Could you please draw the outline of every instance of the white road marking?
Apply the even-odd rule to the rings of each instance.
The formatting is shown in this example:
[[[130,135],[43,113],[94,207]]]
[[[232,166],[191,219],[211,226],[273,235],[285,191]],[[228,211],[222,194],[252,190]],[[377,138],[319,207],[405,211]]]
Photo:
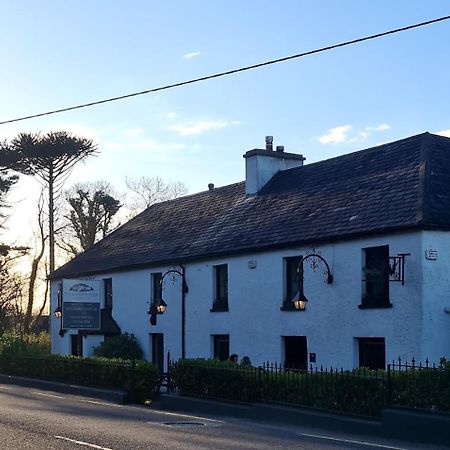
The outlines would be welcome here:
[[[57,439],[63,440],[81,445],[101,450],[113,450],[110,448],[104,447],[94,444],[86,442],[76,440],[72,439],[62,436],[55,435],[54,437]]]
[[[224,421],[213,419],[206,418],[198,416],[175,413],[153,410],[150,412],[154,413],[171,416],[183,417],[201,420],[212,422],[220,423],[224,423]],[[148,423],[152,423],[154,422],[150,422]]]
[[[33,393],[37,395],[39,395],[49,397],[55,398],[64,399],[65,397],[53,394],[44,393],[35,391]]]
[[[0,386],[0,389],[3,390],[9,390],[12,388],[4,386]]]
[[[392,450],[409,450],[401,447],[397,447],[379,444],[362,441],[349,440],[330,437],[328,436],[317,435],[302,433],[296,433],[297,435],[314,438],[327,440],[347,443],[352,444],[362,445],[381,448]]]
[[[123,406],[121,405],[97,401],[92,400],[88,400],[78,399],[78,401],[88,403],[100,405],[104,406],[121,408]]]
[[[96,401],[92,400],[88,400],[78,399],[71,398],[71,400],[88,403],[100,405],[105,406],[116,407],[120,408],[123,406],[110,403]],[[66,399],[66,397],[58,395],[34,391],[33,393],[37,395],[61,399]],[[6,388],[4,389],[8,389],[10,388]]]

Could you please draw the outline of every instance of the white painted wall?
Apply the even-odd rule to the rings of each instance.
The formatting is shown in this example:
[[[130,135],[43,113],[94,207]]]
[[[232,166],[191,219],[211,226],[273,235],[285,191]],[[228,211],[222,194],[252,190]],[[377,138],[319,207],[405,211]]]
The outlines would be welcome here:
[[[440,357],[445,356],[448,358],[450,354],[450,313],[446,313],[445,309],[450,307],[450,232],[434,231],[427,231],[422,233],[422,242],[423,244],[421,258],[423,270],[422,274],[423,278],[423,306],[422,325],[423,329],[422,340],[422,354],[433,362],[439,363]],[[425,257],[425,252],[428,248],[437,250],[437,260],[427,260]]]
[[[280,362],[284,361],[282,336],[308,336],[308,351],[317,353],[317,365],[351,368],[358,365],[357,337],[385,337],[387,363],[399,357],[420,360],[445,355],[450,357],[450,315],[443,312],[444,303],[448,305],[450,256],[444,257],[445,250],[448,246],[448,234],[412,232],[325,245],[317,248],[328,262],[334,277],[333,285],[324,284],[324,266],[319,266],[315,273],[305,262],[305,294],[310,299],[305,312],[280,312],[284,290],[284,257],[306,254],[307,248],[297,248],[237,256],[186,264],[186,278],[189,290],[186,296],[186,357],[212,357],[212,334],[230,334],[230,352],[249,356],[254,365],[265,361]],[[172,283],[168,276],[164,284],[163,296],[168,305],[166,313],[158,316],[157,326],[150,326],[147,312],[151,293],[151,272],[164,272],[171,267],[164,266],[128,272],[105,274],[94,277],[98,279],[111,277],[113,281],[113,316],[123,331],[134,333],[143,348],[147,359],[151,359],[150,333],[164,333],[165,354],[170,350],[173,360],[181,356],[181,279]],[[390,282],[390,297],[393,308],[358,310],[362,294],[362,282],[363,248],[389,244],[391,257],[400,253],[411,253],[406,259],[406,282],[404,286],[397,282]],[[214,296],[213,281],[213,265],[228,263],[229,289],[229,312],[210,312]],[[56,353],[69,353],[68,335],[59,338],[57,320],[52,320],[52,351]],[[424,246],[432,244],[438,248],[443,257],[435,262],[424,261]],[[256,259],[257,267],[249,270],[247,262]],[[56,306],[56,296],[52,291],[52,311]],[[436,263],[440,264],[440,269],[435,272]]]

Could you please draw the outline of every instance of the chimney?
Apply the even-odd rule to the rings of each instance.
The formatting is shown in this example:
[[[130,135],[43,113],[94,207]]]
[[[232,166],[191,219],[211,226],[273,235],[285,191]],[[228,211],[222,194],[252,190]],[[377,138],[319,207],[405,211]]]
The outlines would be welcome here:
[[[208,185],[208,189],[211,190],[215,189],[214,188],[214,184],[213,183],[209,183]]]
[[[280,171],[302,166],[305,159],[302,155],[298,154],[284,152],[284,146],[277,146],[275,151],[273,151],[273,136],[266,136],[265,141],[266,145],[266,149],[254,149],[247,152],[244,156],[246,163],[246,193],[250,195],[254,195],[258,193],[275,174]]]

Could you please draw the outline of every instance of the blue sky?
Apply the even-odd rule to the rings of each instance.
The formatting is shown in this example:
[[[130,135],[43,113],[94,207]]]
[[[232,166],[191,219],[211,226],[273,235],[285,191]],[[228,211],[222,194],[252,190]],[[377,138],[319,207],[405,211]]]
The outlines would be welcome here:
[[[0,139],[7,139],[20,132],[68,129],[98,142],[100,154],[75,170],[67,185],[77,181],[107,180],[122,190],[125,177],[160,176],[167,180],[183,180],[192,192],[206,189],[210,181],[218,186],[242,180],[244,176],[243,154],[250,149],[264,146],[264,135],[274,135],[274,145],[285,145],[286,151],[304,154],[309,163],[426,131],[450,133],[450,91],[448,82],[450,27],[449,21],[408,32],[220,79],[82,110],[0,126]],[[159,86],[284,56],[450,14],[450,2],[437,0],[319,1],[167,1],[47,1],[3,0],[0,4],[1,29],[0,121],[30,114]],[[24,181],[16,190],[12,200],[18,201],[11,220],[31,228],[33,216],[26,218],[36,191],[31,181]]]

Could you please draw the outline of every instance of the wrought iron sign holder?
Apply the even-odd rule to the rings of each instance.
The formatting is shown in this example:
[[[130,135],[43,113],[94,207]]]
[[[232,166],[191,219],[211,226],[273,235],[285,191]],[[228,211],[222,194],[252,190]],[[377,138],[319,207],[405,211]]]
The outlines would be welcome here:
[[[406,256],[410,256],[410,253],[400,253],[396,256],[389,256],[389,281],[396,282],[401,282],[402,286],[405,284],[405,260]]]

